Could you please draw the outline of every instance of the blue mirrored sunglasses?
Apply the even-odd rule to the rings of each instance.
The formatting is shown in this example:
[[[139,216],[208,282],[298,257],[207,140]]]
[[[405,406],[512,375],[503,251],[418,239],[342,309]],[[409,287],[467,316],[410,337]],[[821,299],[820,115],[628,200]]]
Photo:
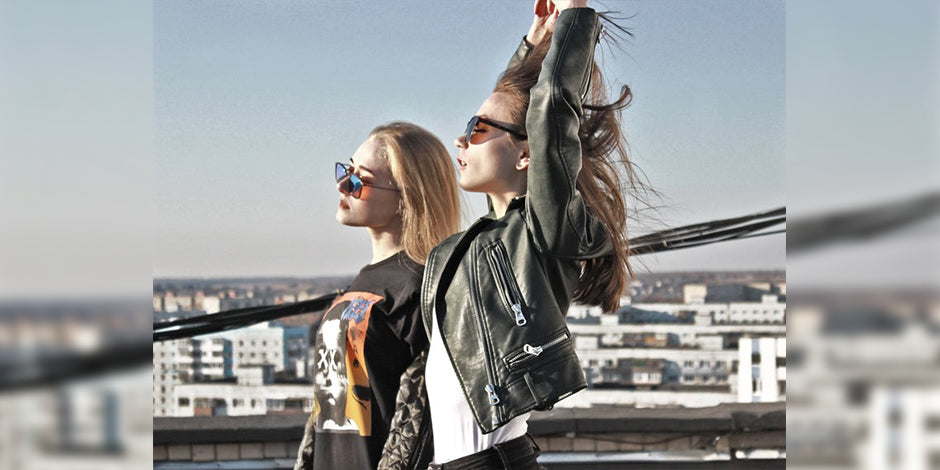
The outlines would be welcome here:
[[[334,171],[336,180],[339,184],[345,180],[342,188],[356,199],[360,198],[364,185],[372,188],[400,192],[400,189],[377,186],[372,184],[364,183],[358,176],[353,173],[350,165],[339,162],[336,162]]]

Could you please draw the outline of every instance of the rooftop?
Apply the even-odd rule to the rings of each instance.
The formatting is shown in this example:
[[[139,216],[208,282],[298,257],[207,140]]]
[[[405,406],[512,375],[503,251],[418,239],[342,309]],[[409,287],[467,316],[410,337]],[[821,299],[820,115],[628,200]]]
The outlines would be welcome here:
[[[704,408],[655,408],[643,409],[623,407],[561,408],[534,414],[529,421],[529,431],[542,449],[540,463],[550,470],[566,468],[723,469],[754,468],[757,458],[761,469],[785,468],[785,402],[770,403],[726,404]],[[265,468],[291,468],[307,415],[276,416],[275,415],[236,417],[154,418],[154,469]]]

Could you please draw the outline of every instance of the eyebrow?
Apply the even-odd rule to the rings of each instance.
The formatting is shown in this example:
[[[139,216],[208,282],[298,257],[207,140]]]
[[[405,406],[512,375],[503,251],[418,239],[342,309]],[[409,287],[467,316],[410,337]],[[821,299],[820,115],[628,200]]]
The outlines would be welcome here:
[[[357,165],[354,161],[352,157],[350,157],[349,161],[350,161],[351,165],[355,167],[359,170],[364,170],[369,173],[375,176],[375,172],[368,168],[360,165]]]

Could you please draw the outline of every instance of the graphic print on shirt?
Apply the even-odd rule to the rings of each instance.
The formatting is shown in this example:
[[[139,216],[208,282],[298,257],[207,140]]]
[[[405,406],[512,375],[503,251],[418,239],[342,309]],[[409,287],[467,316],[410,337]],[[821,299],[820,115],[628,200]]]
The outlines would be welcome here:
[[[364,352],[365,340],[373,305],[384,298],[374,294],[362,292],[349,292],[336,299],[324,317],[316,337],[316,368],[314,377],[315,400],[313,413],[316,417],[316,430],[323,432],[356,432],[363,437],[371,435],[372,395]]]

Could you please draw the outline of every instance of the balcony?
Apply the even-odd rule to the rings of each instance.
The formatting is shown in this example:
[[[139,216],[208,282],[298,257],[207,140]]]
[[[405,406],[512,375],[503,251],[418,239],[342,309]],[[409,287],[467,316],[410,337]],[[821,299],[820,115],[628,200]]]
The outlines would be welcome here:
[[[726,404],[705,408],[672,408],[642,409],[621,407],[561,408],[533,415],[529,422],[529,431],[543,450],[539,462],[548,469],[743,469],[747,468],[784,469],[786,464],[785,443],[785,402],[772,403]],[[233,469],[288,469],[292,467],[307,415],[235,417],[154,418],[153,453],[154,469],[170,470]]]

